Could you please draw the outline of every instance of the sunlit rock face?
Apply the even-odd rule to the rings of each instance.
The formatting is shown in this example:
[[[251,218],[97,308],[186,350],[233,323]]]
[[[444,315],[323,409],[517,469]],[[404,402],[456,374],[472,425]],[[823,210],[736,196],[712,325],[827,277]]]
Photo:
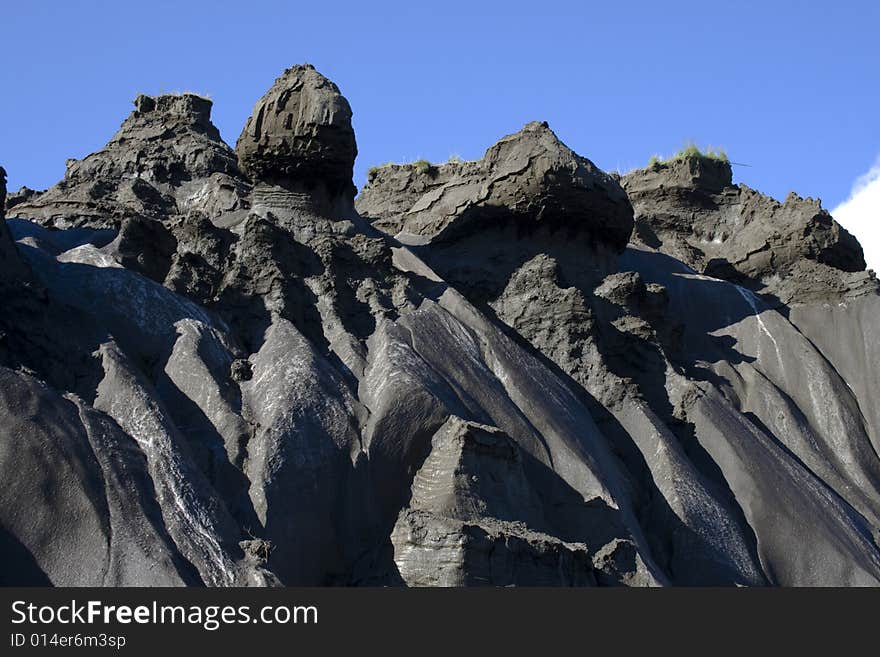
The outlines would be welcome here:
[[[236,144],[236,152],[243,168],[253,180],[286,190],[306,191],[313,197],[326,196],[325,203],[335,205],[337,211],[351,215],[355,189],[352,183],[352,170],[357,152],[355,137],[351,124],[352,110],[336,85],[318,72],[310,64],[288,68],[257,103]]]
[[[699,272],[741,284],[762,294],[769,303],[775,298],[786,304],[810,301],[834,300],[851,295],[859,296],[875,287],[877,281],[866,272],[862,249],[857,240],[833,219],[817,199],[799,197],[794,191],[781,203],[742,184],[733,185],[729,162],[703,157],[689,157],[655,164],[626,174],[621,181],[632,201],[636,212],[635,241],[670,254]]]
[[[11,208],[10,216],[19,216],[51,227],[64,228],[86,226],[93,228],[116,228],[125,218],[140,217],[164,220],[196,209],[212,217],[243,207],[243,195],[247,188],[232,149],[223,142],[217,129],[210,121],[212,100],[192,94],[153,96],[139,95],[134,101],[135,108],[116,133],[104,147],[80,160],[69,160],[64,178],[47,191],[29,196]]]
[[[64,179],[45,193],[20,192],[0,229],[0,516],[3,584],[228,586],[323,585],[464,586],[871,585],[880,584],[880,411],[875,401],[880,367],[880,297],[857,244],[814,200],[791,196],[782,204],[733,182],[728,164],[698,157],[657,164],[621,177],[607,174],[565,145],[546,123],[534,122],[495,143],[479,161],[376,168],[355,204],[351,175],[356,149],[349,105],[337,87],[308,65],[288,68],[259,101],[232,151],[210,122],[210,101],[193,95],[137,98],[135,110],[104,149],[70,166]]]
[[[546,123],[532,122],[514,134],[505,137],[489,148],[481,160],[449,163],[437,166],[388,165],[372,171],[370,181],[359,197],[357,207],[362,216],[376,217],[377,225],[387,232],[422,242],[443,242],[471,233],[481,233],[497,224],[514,224],[524,230],[544,228],[588,235],[619,250],[625,246],[632,230],[632,215],[624,192],[613,178],[563,144]]]

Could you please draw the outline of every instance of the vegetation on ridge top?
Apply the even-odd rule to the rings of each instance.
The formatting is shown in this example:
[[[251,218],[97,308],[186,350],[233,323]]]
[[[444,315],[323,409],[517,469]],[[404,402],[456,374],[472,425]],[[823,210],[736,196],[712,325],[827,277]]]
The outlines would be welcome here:
[[[729,162],[728,156],[724,149],[718,148],[708,147],[705,151],[701,149],[693,142],[689,142],[680,150],[669,158],[663,158],[658,155],[652,155],[647,166],[652,167],[659,164],[663,164],[690,159],[705,159],[723,162]]]
[[[368,179],[372,179],[381,169],[391,166],[408,167],[415,168],[419,173],[426,174],[434,172],[435,167],[431,162],[425,159],[420,159],[413,162],[400,164],[390,161],[383,164],[370,167],[367,173]]]

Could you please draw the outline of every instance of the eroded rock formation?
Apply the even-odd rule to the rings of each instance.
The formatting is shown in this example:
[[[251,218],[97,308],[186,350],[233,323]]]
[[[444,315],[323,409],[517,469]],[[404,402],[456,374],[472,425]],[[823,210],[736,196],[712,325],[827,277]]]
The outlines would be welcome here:
[[[624,176],[622,182],[636,210],[636,240],[640,243],[669,253],[700,273],[732,281],[762,294],[770,301],[770,294],[785,303],[809,301],[835,300],[852,292],[858,295],[876,283],[866,272],[862,250],[856,239],[838,224],[821,206],[819,201],[792,193],[781,203],[741,184],[734,186],[729,162],[708,158],[690,157],[657,163]]]
[[[153,96],[140,95],[134,100],[135,109],[104,148],[80,160],[69,160],[64,179],[44,193],[27,195],[11,209],[9,216],[24,217],[50,227],[64,228],[81,226],[116,228],[122,220],[132,217],[146,217],[160,220],[196,209],[212,218],[244,207],[243,196],[247,188],[241,177],[234,152],[221,140],[219,132],[210,120],[211,100],[192,94]]]
[[[874,393],[878,385],[880,298],[857,243],[815,202],[791,197],[782,205],[732,181],[729,166],[699,157],[666,163],[616,179],[564,145],[545,123],[533,123],[499,141],[477,162],[377,168],[355,204],[351,177],[356,148],[349,105],[337,87],[308,65],[288,69],[257,104],[233,152],[210,122],[210,101],[191,95],[137,98],[136,109],[104,149],[70,166],[64,180],[44,193],[19,196],[0,230],[0,428],[2,578],[4,583],[121,585],[766,585],[880,584],[880,417]]]
[[[554,230],[564,229],[573,233],[590,234],[618,248],[625,246],[632,230],[632,218],[624,192],[611,177],[561,143],[546,123],[532,122],[517,133],[503,138],[489,149],[481,160],[473,162],[453,162],[425,168],[391,165],[374,170],[370,182],[358,199],[358,210],[365,217],[376,217],[378,226],[388,233],[420,243],[449,241],[470,233],[480,233],[496,224],[522,224],[523,228]]]
[[[255,179],[285,188],[306,188],[315,196],[318,188],[332,197],[347,196],[350,203],[354,196],[351,172],[357,152],[354,132],[351,124],[352,112],[347,100],[341,94],[337,86],[319,73],[310,64],[288,68],[257,103],[236,144],[236,153],[245,171]]]

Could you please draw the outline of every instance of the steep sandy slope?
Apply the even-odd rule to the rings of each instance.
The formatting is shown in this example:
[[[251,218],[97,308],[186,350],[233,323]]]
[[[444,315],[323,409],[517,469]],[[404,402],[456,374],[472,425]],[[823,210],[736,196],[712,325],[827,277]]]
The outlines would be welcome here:
[[[56,188],[17,202],[0,238],[4,311],[0,323],[0,466],[7,484],[0,502],[4,581],[37,584],[371,585],[458,585],[877,584],[880,580],[880,466],[871,391],[877,358],[869,275],[856,273],[858,251],[829,219],[811,217],[816,246],[803,253],[786,241],[801,224],[769,242],[786,254],[732,282],[693,270],[703,260],[630,238],[645,210],[634,211],[623,184],[565,146],[545,124],[533,123],[499,141],[479,161],[428,168],[396,166],[378,170],[355,204],[351,173],[357,151],[349,106],[334,84],[307,65],[288,69],[256,105],[233,152],[219,140],[207,101],[191,96],[143,97],[106,148],[74,165]],[[838,302],[832,335],[819,316],[781,300],[805,258],[850,291],[824,286],[821,303]],[[836,347],[838,335],[860,346],[860,358]],[[797,224],[800,210],[765,206]],[[749,225],[764,221],[758,204]]]
[[[359,211],[406,242],[444,278],[548,358],[593,397],[592,413],[633,480],[640,520],[654,554],[675,582],[809,583],[874,582],[877,574],[878,473],[873,397],[869,395],[877,364],[870,335],[872,323],[848,317],[826,327],[814,316],[816,339],[811,338],[807,308],[828,308],[829,298],[868,309],[877,300],[875,279],[865,271],[859,246],[814,202],[791,197],[783,205],[730,182],[729,164],[699,158],[677,161],[631,174],[622,181],[636,207],[633,243],[618,260],[611,233],[578,231],[590,214],[569,201],[570,212],[560,231],[542,226],[524,233],[517,204],[492,196],[497,163],[494,148],[481,161],[439,166],[431,172],[404,165],[379,168],[358,200]],[[572,154],[562,176],[539,169],[540,180],[555,182],[579,166]],[[450,233],[461,216],[477,227],[469,231]],[[460,189],[481,189],[479,194],[462,200]],[[846,359],[849,340],[859,356]],[[535,123],[525,131],[549,130]],[[732,281],[696,273],[695,268]],[[531,216],[544,220],[540,207]],[[822,343],[837,344],[836,354]]]

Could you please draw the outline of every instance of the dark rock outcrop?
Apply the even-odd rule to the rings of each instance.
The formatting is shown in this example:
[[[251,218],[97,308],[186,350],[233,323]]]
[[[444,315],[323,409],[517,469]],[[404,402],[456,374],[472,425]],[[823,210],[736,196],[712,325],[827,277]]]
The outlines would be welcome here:
[[[571,233],[588,234],[620,251],[626,244],[632,230],[632,220],[625,194],[612,178],[562,144],[546,123],[533,122],[489,148],[481,160],[426,167],[391,165],[374,170],[368,183],[358,198],[357,209],[364,217],[375,217],[377,227],[402,239],[418,243],[451,241],[469,233],[482,232],[496,224],[514,224],[522,231],[563,227]]]
[[[5,221],[5,212],[7,193],[7,172],[0,166],[0,258],[2,258],[2,269],[0,273],[4,279],[7,277],[7,272],[12,265],[12,263],[18,256],[14,245],[11,239],[8,228]]]
[[[2,582],[25,584],[161,585],[877,585],[880,581],[880,420],[876,403],[880,295],[852,239],[813,201],[792,197],[781,205],[733,182],[729,166],[709,159],[680,160],[615,179],[571,151],[541,122],[500,140],[477,162],[382,167],[374,172],[354,209],[351,171],[356,151],[350,109],[337,88],[308,65],[286,70],[257,105],[233,153],[209,122],[210,102],[191,95],[143,98],[107,147],[73,165],[58,186],[17,202],[0,228],[0,438]]]
[[[8,290],[13,287],[17,287],[24,282],[27,277],[26,269],[17,251],[5,219],[5,211],[7,199],[7,174],[4,168],[0,165],[0,289]]]
[[[119,264],[158,282],[163,282],[171,266],[172,258],[176,251],[177,241],[169,230],[160,221],[138,217],[124,219],[115,238],[104,251],[110,253]]]
[[[856,239],[843,228],[813,199],[804,199],[793,193],[780,203],[744,185],[733,185],[730,164],[716,159],[694,156],[655,164],[628,174],[621,179],[636,211],[636,240],[640,243],[673,255],[700,273],[738,283],[762,294],[775,296],[784,303],[831,299],[870,288],[861,248]]]
[[[397,570],[408,586],[474,586],[542,585],[547,586],[592,586],[609,581],[648,584],[655,583],[636,557],[625,574],[613,569],[602,555],[615,550],[604,545],[592,555],[588,543],[563,541],[553,535],[552,523],[553,507],[561,502],[553,497],[552,488],[537,491],[526,474],[526,459],[515,442],[496,428],[465,421],[453,416],[438,431],[433,438],[430,453],[413,479],[411,500],[408,507],[401,512],[391,536]],[[596,540],[594,535],[582,537],[587,541]]]
[[[7,193],[7,174],[4,168],[0,167],[0,216],[5,218],[5,214]]]
[[[244,207],[243,197],[248,187],[241,177],[234,152],[221,139],[218,131],[210,120],[211,100],[192,94],[153,96],[140,95],[134,101],[135,109],[104,148],[79,161],[70,160],[63,180],[52,188],[15,205],[10,216],[26,217],[49,226],[64,228],[73,226],[116,227],[126,218],[141,217],[163,220],[196,208],[212,217]]]
[[[341,94],[337,86],[319,73],[310,64],[288,68],[257,103],[236,144],[236,152],[243,168],[254,180],[292,190],[307,189],[314,195],[318,188],[330,201],[340,197],[350,205],[354,197],[352,170],[357,152],[354,132],[351,125],[352,112],[348,102]]]
[[[620,185],[610,176],[566,147],[544,123],[533,122],[489,148],[481,161],[449,163],[430,168],[392,165],[376,169],[356,202],[360,213],[418,253],[441,277],[465,293],[473,302],[496,304],[515,273],[533,259],[550,258],[563,279],[587,288],[615,269],[618,256],[629,240],[633,225],[632,209]]]
[[[8,193],[6,200],[6,208],[10,209],[17,205],[34,199],[46,190],[39,191],[23,186],[16,192]]]

